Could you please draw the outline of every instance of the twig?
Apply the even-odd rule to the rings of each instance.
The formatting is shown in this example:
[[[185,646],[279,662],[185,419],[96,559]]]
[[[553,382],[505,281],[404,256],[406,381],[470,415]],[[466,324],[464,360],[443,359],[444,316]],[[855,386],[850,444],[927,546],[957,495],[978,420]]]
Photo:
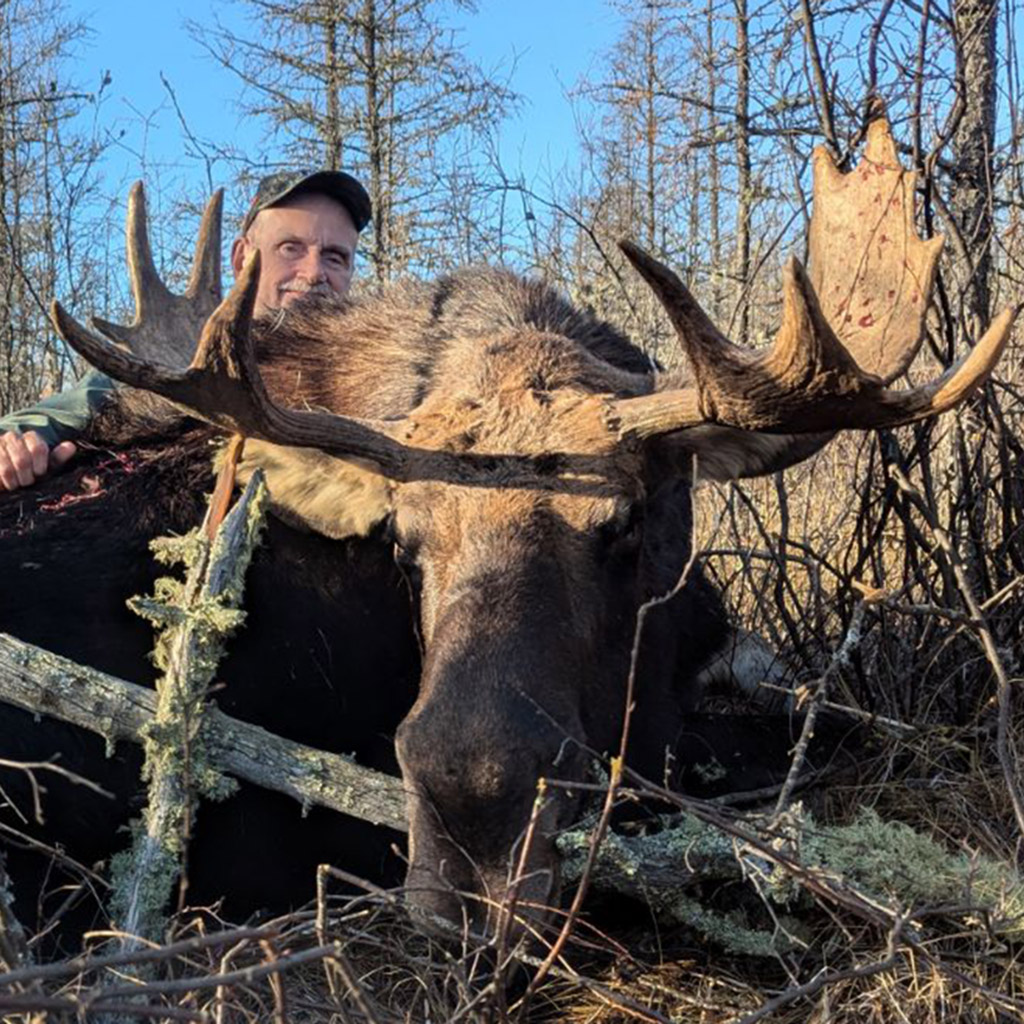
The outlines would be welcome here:
[[[274,1003],[273,1024],[288,1024],[287,1002],[279,974],[270,974],[268,979]],[[269,964],[276,964],[280,961],[271,938],[260,939],[260,947],[263,951]]]
[[[68,855],[56,846],[46,843],[31,835],[0,821],[0,832],[12,837],[21,843],[45,855],[82,878],[103,888],[109,888],[109,883],[95,871]]]
[[[507,891],[503,904],[498,910],[499,922],[495,943],[496,957],[496,985],[499,1001],[504,1002],[504,975],[508,962],[507,954],[509,936],[512,922],[515,917],[520,888],[526,876],[529,855],[531,851],[539,821],[547,799],[547,784],[545,778],[538,779],[537,792],[533,805],[530,818],[523,836],[521,848],[512,882]],[[506,1010],[503,1004],[500,1010]]]
[[[735,1024],[755,1024],[794,1002],[814,996],[824,988],[830,985],[845,981],[865,978],[891,970],[899,964],[902,957],[895,953],[890,953],[885,959],[861,967],[835,971],[822,971],[811,981],[802,985],[791,987],[766,1002],[757,1010],[740,1018]]]
[[[301,965],[314,962],[325,957],[333,957],[340,947],[339,943],[332,943],[325,946],[319,946],[281,957],[273,961],[247,967],[223,974],[215,973],[198,977],[186,977],[107,988],[84,998],[83,1002],[92,1007],[114,998],[199,992],[229,985],[251,983]]]
[[[77,1019],[85,1019],[90,1010],[79,999],[50,997],[38,995],[7,995],[0,993],[0,1011],[19,1013],[36,1013],[47,1012],[68,1014]],[[122,1016],[204,1022],[211,1020],[205,1012],[175,1007],[145,1005],[127,1002],[123,1003],[104,1003],[103,1012]]]
[[[532,996],[561,953],[572,931],[582,906],[601,844],[608,827],[621,781],[627,753],[641,641],[646,618],[652,610],[672,600],[684,587],[696,562],[698,551],[695,545],[675,584],[670,590],[643,603],[638,610],[633,639],[627,683],[621,736],[618,754],[611,760],[607,793],[598,822],[592,833],[586,863],[571,905],[559,934],[528,986],[523,998],[523,1015]]]
[[[891,731],[900,736],[915,735],[920,731],[919,727],[896,719],[829,700],[822,700],[821,708],[855,717],[868,725]],[[792,699],[798,696],[798,691],[792,688],[765,682],[757,684],[762,688],[785,694]],[[779,787],[767,787],[773,794],[778,792]],[[716,798],[721,803],[723,798]],[[736,802],[731,799],[727,802]],[[736,796],[730,793],[730,797]]]
[[[792,760],[774,811],[774,818],[779,818],[787,809],[795,786],[802,770],[818,714],[826,698],[829,680],[842,668],[848,666],[851,653],[859,645],[866,605],[862,602],[856,606],[847,632],[826,670],[815,684],[809,703],[800,736],[794,749]]]
[[[0,988],[46,980],[54,980],[122,966],[140,963],[161,962],[209,948],[214,948],[235,942],[256,940],[275,933],[275,929],[271,926],[260,928],[241,928],[186,940],[153,949],[122,952],[100,956],[81,956],[68,960],[40,966],[30,966],[0,974]]]
[[[814,99],[824,137],[834,157],[840,158],[841,152],[836,134],[831,99],[832,93],[826,80],[816,36],[813,16],[810,6],[809,0],[801,0],[801,12],[805,33],[805,40],[814,76],[815,88]]]
[[[345,985],[356,1007],[370,1024],[379,1024],[379,1019],[366,993],[356,979],[356,974],[339,947],[331,958],[332,965]]]
[[[36,771],[51,772],[64,778],[75,785],[81,785],[104,797],[113,798],[113,795],[94,782],[65,768],[54,761],[32,762],[14,761],[0,758],[0,769],[5,768],[24,772],[28,778],[33,798],[33,811],[36,822],[42,824],[44,820],[41,798],[40,786],[34,775]]]

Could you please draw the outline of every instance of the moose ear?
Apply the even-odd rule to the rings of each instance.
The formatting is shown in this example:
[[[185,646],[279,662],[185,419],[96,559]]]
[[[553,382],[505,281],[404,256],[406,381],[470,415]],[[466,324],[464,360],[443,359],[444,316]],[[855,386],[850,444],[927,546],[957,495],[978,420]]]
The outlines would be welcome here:
[[[311,448],[286,447],[248,438],[238,470],[238,480],[244,486],[256,468],[262,469],[266,477],[273,512],[287,524],[335,539],[368,535],[375,526],[390,514],[392,506],[390,481],[369,460],[351,457],[345,459],[337,458]]]
[[[725,482],[741,478],[767,475],[803,461],[818,451],[834,437],[834,432],[802,434],[772,434],[745,430],[714,424],[703,424],[662,437],[658,443],[660,456],[666,459],[684,474],[692,473],[696,462],[696,484],[704,481]]]

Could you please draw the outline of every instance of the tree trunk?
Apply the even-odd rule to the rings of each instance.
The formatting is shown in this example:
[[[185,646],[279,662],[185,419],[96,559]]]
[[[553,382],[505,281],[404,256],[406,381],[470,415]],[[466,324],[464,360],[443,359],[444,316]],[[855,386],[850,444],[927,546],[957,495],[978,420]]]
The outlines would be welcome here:
[[[715,38],[714,34],[715,20],[714,8],[709,1],[706,10],[706,42],[707,64],[706,68],[709,148],[709,167],[708,186],[710,233],[710,258],[712,293],[712,318],[718,323],[722,308],[722,287],[724,271],[720,233],[720,193],[721,182],[717,138],[718,127],[717,102],[717,68],[715,62]]]
[[[737,302],[735,339],[746,345],[749,332],[750,241],[752,200],[752,180],[749,126],[749,88],[750,66],[749,41],[749,18],[746,0],[735,0],[736,49],[736,100],[735,104],[737,183],[736,238],[734,274]]]
[[[999,9],[997,0],[955,0],[954,15],[962,69],[961,82],[963,109],[952,140],[955,158],[951,210],[964,243],[970,264],[962,269],[966,277],[961,298],[961,317],[968,337],[976,341],[989,321],[991,308],[994,168],[993,155],[995,141],[997,90],[996,74],[997,66],[996,45]],[[985,450],[974,445],[964,433],[962,421],[958,421],[956,453],[959,464],[960,491],[955,503],[962,512],[967,545],[964,555],[973,592],[984,595],[993,591],[987,569],[987,544],[986,529],[989,475]]]
[[[954,16],[962,58],[962,81],[964,109],[953,138],[955,160],[954,185],[951,208],[974,264],[964,292],[964,314],[970,337],[979,338],[981,326],[989,322],[991,299],[993,212],[993,154],[995,142],[997,91],[996,87],[998,0],[955,0]]]
[[[325,161],[324,166],[332,170],[339,170],[342,166],[343,135],[339,95],[341,84],[341,77],[338,59],[338,42],[339,26],[336,7],[330,3],[324,27],[325,39],[326,86],[326,118],[324,134]]]
[[[645,147],[644,190],[645,195],[644,224],[647,248],[654,253],[659,249],[656,239],[657,225],[656,167],[658,134],[658,118],[655,106],[655,91],[658,87],[657,56],[655,43],[656,11],[652,8],[648,13],[644,26],[644,82],[643,109]]]
[[[375,274],[378,284],[385,284],[390,278],[389,214],[384,173],[385,145],[382,109],[384,100],[380,78],[382,70],[378,48],[378,19],[375,0],[365,0],[361,25],[365,79],[364,92],[369,171],[369,189],[373,210],[373,238],[372,255]]]

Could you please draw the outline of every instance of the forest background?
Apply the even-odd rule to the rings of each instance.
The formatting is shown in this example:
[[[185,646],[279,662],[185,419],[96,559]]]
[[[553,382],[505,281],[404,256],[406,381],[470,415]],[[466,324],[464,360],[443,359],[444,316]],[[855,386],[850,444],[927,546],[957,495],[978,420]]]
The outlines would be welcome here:
[[[227,187],[228,225],[240,218],[259,176],[279,166],[343,166],[371,191],[375,216],[362,241],[361,290],[470,263],[501,263],[548,278],[578,303],[619,324],[664,365],[679,358],[665,317],[614,246],[627,235],[674,267],[727,335],[760,346],[778,326],[782,261],[805,256],[812,147],[825,144],[844,167],[854,162],[872,104],[885,103],[903,163],[918,170],[918,231],[947,236],[915,380],[934,375],[966,352],[996,311],[1024,300],[1024,173],[1018,0],[783,0],[649,0],[643,3],[475,4],[458,0],[224,0],[186,20],[184,50],[159,26],[122,27],[119,48],[135,46],[150,70],[146,94],[123,90],[101,43],[90,49],[90,16],[58,0],[0,0],[0,414],[64,386],[79,368],[48,325],[48,301],[56,295],[78,315],[131,316],[122,256],[124,207],[130,180],[146,180],[158,266],[172,285],[184,283],[200,209],[214,187]],[[1024,806],[1019,699],[1024,631],[1024,382],[1018,330],[991,383],[953,416],[895,431],[841,437],[808,464],[763,480],[700,491],[697,510],[702,560],[736,618],[782,654],[801,695],[867,726],[878,745],[854,786],[828,786],[824,820],[850,822],[865,810],[1018,873]],[[831,963],[825,1020],[1020,1020],[1024,977],[1016,946],[994,946],[989,919],[947,908],[934,911],[935,961],[906,946],[902,909],[883,919],[813,892],[824,911],[806,953],[787,962],[788,1004],[801,1022]],[[721,961],[680,973],[687,995],[658,995],[674,1020],[700,995],[745,1020],[763,1019],[781,982]]]

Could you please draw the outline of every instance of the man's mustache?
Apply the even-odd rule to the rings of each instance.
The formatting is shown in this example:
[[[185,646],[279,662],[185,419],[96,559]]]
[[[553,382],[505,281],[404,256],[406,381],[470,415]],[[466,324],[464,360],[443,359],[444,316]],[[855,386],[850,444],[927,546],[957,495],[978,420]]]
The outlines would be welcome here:
[[[315,295],[329,295],[334,292],[326,281],[320,281],[313,283],[300,280],[294,280],[286,283],[280,286],[278,291],[285,292],[291,292]]]

